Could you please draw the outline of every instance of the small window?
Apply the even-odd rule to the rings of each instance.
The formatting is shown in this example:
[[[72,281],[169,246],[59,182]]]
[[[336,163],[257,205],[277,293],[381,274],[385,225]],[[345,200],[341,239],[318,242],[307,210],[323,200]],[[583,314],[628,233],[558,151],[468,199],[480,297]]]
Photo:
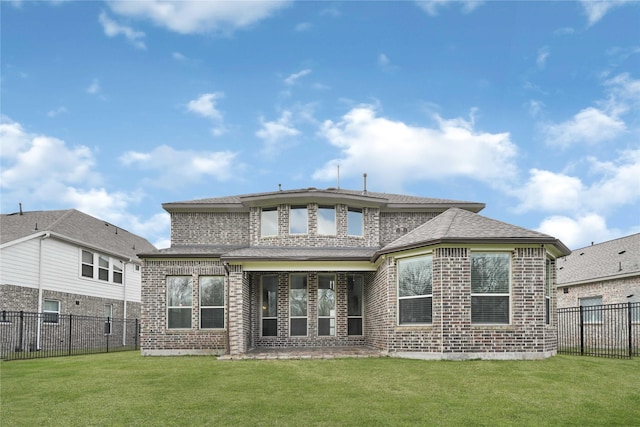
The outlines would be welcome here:
[[[105,304],[104,307],[105,324],[104,333],[107,334],[111,334],[112,332],[113,307],[113,305],[109,304]]]
[[[432,323],[432,256],[422,256],[412,258],[402,259],[397,262],[398,270],[398,301],[399,319],[398,321],[400,325],[413,324],[427,324]]]
[[[336,278],[334,274],[318,274],[318,299],[317,303],[318,315],[318,336],[335,336],[336,332]]]
[[[266,275],[261,277],[261,305],[262,327],[262,336],[277,336],[278,297],[278,275]]]
[[[278,213],[277,208],[264,208],[261,212],[261,237],[276,236],[278,235]]]
[[[318,228],[318,234],[323,235],[336,235],[336,212],[335,207],[324,207],[322,206],[318,208],[317,226]]]
[[[99,280],[108,281],[109,281],[109,258],[101,255],[99,255],[99,261],[98,276]]]
[[[200,327],[203,329],[220,329],[224,328],[225,307],[225,301],[224,276],[202,276],[200,279]]]
[[[119,261],[113,263],[113,282],[116,283],[122,284],[123,282],[123,269],[118,265]]]
[[[167,323],[169,329],[184,329],[191,328],[192,323],[192,295],[193,281],[191,276],[168,276],[166,280],[167,284]]]
[[[579,299],[579,305],[580,305],[584,323],[602,323],[602,313],[603,309],[602,304],[602,296],[595,296],[593,297],[587,297]]]
[[[551,297],[552,275],[552,271],[553,265],[550,259],[546,259],[545,268],[545,281],[544,285],[545,289],[545,322],[548,326],[551,321]]]
[[[83,277],[87,277],[92,278],[94,277],[94,254],[91,252],[82,249],[82,254],[81,273]]]
[[[349,275],[347,279],[348,316],[348,335],[363,335],[363,275]]]
[[[353,236],[363,236],[363,214],[362,209],[348,208],[347,221],[347,229],[348,235]]]
[[[59,323],[60,306],[60,302],[55,300],[44,300],[44,305],[43,309],[44,319],[43,318],[44,323],[55,324]]]
[[[307,321],[308,299],[307,276],[306,274],[292,274],[290,277],[290,292],[289,297],[290,313],[290,336],[307,336]]]
[[[308,234],[308,221],[307,206],[292,206],[290,209],[290,214],[289,218],[290,226],[290,234]]]
[[[510,253],[477,253],[471,255],[471,322],[478,324],[509,324],[510,302]]]

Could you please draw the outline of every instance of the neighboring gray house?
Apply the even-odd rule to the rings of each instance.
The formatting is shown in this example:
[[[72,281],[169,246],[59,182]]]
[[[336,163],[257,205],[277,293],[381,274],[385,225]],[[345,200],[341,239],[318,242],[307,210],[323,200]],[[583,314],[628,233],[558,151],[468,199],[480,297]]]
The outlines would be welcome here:
[[[574,250],[570,255],[560,258],[557,262],[557,288],[558,308],[599,305],[632,302],[640,302],[640,233],[628,236]]]
[[[154,246],[144,239],[114,225],[74,209],[66,210],[21,212],[0,215],[0,311],[16,311],[108,317],[116,319],[138,318],[140,314],[141,263],[136,253],[156,250]]]
[[[309,188],[169,203],[162,205],[171,215],[171,248],[138,254],[143,259],[141,348],[144,355],[211,354],[241,355],[254,348],[366,346],[400,357],[451,359],[481,358],[490,359],[545,358],[557,353],[555,302],[555,261],[571,252],[554,237],[477,215],[485,204],[363,191]]]

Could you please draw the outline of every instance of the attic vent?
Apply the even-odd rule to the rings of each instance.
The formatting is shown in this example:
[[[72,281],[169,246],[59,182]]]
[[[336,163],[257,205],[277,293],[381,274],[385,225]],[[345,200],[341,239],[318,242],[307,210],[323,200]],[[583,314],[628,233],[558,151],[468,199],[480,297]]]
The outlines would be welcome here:
[[[617,253],[620,255],[621,255],[625,253],[626,251],[627,250],[623,250]]]
[[[582,252],[579,254],[580,256],[584,255],[584,252]]]

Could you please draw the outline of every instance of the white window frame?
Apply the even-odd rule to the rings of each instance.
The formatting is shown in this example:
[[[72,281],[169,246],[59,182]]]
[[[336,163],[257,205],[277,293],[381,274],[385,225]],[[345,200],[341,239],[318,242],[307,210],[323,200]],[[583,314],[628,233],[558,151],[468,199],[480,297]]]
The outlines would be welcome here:
[[[364,210],[360,208],[356,208],[348,207],[347,210],[347,235],[354,237],[364,237]],[[360,229],[358,234],[353,234],[351,228],[350,224],[354,214],[358,214],[359,220]]]
[[[81,248],[80,256],[81,266],[80,271],[81,277],[94,279],[95,275],[95,254],[92,252]],[[91,271],[91,276],[86,275],[84,271],[85,266],[89,267],[90,265]],[[85,254],[91,255],[91,263],[88,262],[89,259],[85,260]]]
[[[309,231],[308,206],[304,205],[292,205],[289,209],[289,235],[307,235]],[[302,217],[304,217],[304,230],[298,230],[296,220],[298,219],[302,220]],[[302,211],[304,213],[302,216]]]
[[[226,286],[224,276],[218,275],[203,275],[199,277],[199,300],[200,322],[200,329],[204,329],[208,330],[215,329],[225,329],[226,302]],[[211,283],[214,286],[222,284],[222,304],[212,305],[206,305],[203,301],[203,290],[206,287],[204,281],[214,279],[218,283]],[[210,310],[222,310],[222,326],[204,327],[203,322],[204,316],[202,311],[207,309]]]
[[[52,325],[59,324],[60,312],[60,308],[61,304],[59,300],[48,299],[44,299],[42,309],[43,307],[43,323]],[[57,308],[55,310],[51,309],[52,308],[47,309],[47,303],[55,303]],[[51,315],[55,315],[55,320],[49,320]]]
[[[309,321],[308,317],[309,311],[309,282],[307,273],[291,273],[289,276],[289,336],[294,337],[304,337],[308,336],[309,332]],[[304,278],[305,302],[306,303],[305,310],[305,315],[293,316],[291,312],[291,303],[293,300],[292,293],[294,277],[300,277]],[[303,335],[299,334],[293,335],[293,321],[297,319],[305,319],[306,325],[305,331],[307,332]]]
[[[363,306],[364,298],[364,276],[361,274],[350,274],[347,278],[347,336],[364,336],[364,304]],[[359,281],[355,279],[358,278],[359,280],[360,292],[359,298],[360,297],[359,307],[361,312],[357,315],[349,314],[349,302],[352,296],[349,291],[349,281],[353,281],[354,286]],[[349,332],[349,320],[353,319],[359,320],[361,333],[359,334],[353,334]]]
[[[318,336],[336,336],[336,308],[337,286],[336,275],[331,273],[319,273],[318,276],[317,310],[318,314],[317,325]],[[329,311],[329,315],[320,315],[320,307],[321,289],[325,290],[328,288],[320,288],[321,283],[326,280],[330,281],[328,290],[333,291],[333,305]],[[329,334],[320,334],[321,328],[320,326],[321,319],[329,319]]]
[[[337,225],[336,206],[331,206],[319,205],[317,212],[317,235],[324,235],[335,236],[337,233]],[[328,216],[321,215],[322,212],[327,212],[332,212],[332,218],[328,218]],[[326,224],[326,230],[324,226],[322,226]]]
[[[79,251],[80,262],[79,277],[86,280],[91,280],[102,283],[108,283],[112,284],[123,285],[124,281],[124,265],[123,261],[112,257],[103,253],[97,252],[84,248],[80,248]],[[91,271],[91,276],[85,274],[85,267],[90,267]],[[91,255],[91,263],[85,259],[85,255]]]
[[[545,324],[550,326],[551,322],[551,296],[552,276],[551,271],[552,273],[552,261],[548,258],[546,258],[545,263],[545,280],[544,284],[545,300]]]
[[[279,212],[277,207],[270,207],[268,208],[262,208],[260,215],[260,237],[273,237],[278,235],[279,221]],[[273,231],[264,226],[273,221],[275,225],[275,229]],[[274,218],[269,218],[270,216],[274,216]]]
[[[603,305],[603,300],[602,295],[591,295],[593,296],[581,297],[579,299],[579,306],[588,308],[586,310],[582,309],[584,322],[586,324],[603,324],[603,310],[601,309],[598,310],[590,309],[588,307],[601,306]]]
[[[479,256],[508,256],[508,264],[507,262],[508,270],[508,292],[473,292],[473,267],[471,267],[471,277],[472,281],[471,286],[471,298],[472,302],[471,315],[471,323],[473,326],[482,325],[494,326],[495,325],[510,325],[512,318],[512,301],[513,299],[511,295],[512,289],[512,278],[513,272],[512,261],[512,253],[505,251],[498,251],[492,252],[486,251],[472,252],[470,261],[473,263],[473,258]],[[474,298],[493,297],[504,297],[508,298],[507,303],[507,322],[473,322],[473,300]]]
[[[104,306],[105,326],[104,331],[105,335],[111,335],[112,333],[113,308],[113,304],[105,304]]]
[[[120,261],[118,260],[112,264],[113,269],[113,273],[112,278],[114,283],[121,284],[123,284],[124,280],[124,264]],[[118,265],[119,264],[123,265],[122,266],[122,267]]]
[[[260,306],[261,308],[260,312],[261,316],[260,327],[260,333],[261,337],[278,337],[278,308],[279,286],[278,274],[268,274],[261,276],[260,287]],[[267,312],[268,306],[267,307],[268,301],[264,301],[264,288],[265,278],[272,278],[275,283],[275,316],[265,316],[265,312]],[[264,321],[266,320],[271,321],[275,320],[275,335],[264,335]]]
[[[168,275],[166,278],[166,301],[167,305],[166,318],[166,329],[179,330],[192,329],[193,321],[193,277],[185,275]],[[183,303],[189,303],[189,305],[184,305],[178,301],[173,301],[174,303],[178,302],[178,305],[171,305],[170,282],[179,278],[188,280],[189,292],[185,295],[189,297]],[[170,316],[171,310],[185,310],[189,308],[189,326],[173,327],[170,326]]]
[[[433,258],[432,254],[418,255],[420,256],[406,257],[397,259],[396,264],[397,277],[396,284],[397,297],[398,301],[397,306],[397,325],[400,326],[431,325],[433,322]],[[426,294],[406,295],[401,295],[401,279],[402,281],[401,270],[403,265],[410,265],[416,263],[420,263],[428,261],[430,268],[428,279],[430,283],[429,287],[431,292]],[[430,310],[431,314],[431,322],[402,322],[401,302],[409,300],[427,300],[431,306]],[[420,279],[427,279],[426,275],[425,277]]]

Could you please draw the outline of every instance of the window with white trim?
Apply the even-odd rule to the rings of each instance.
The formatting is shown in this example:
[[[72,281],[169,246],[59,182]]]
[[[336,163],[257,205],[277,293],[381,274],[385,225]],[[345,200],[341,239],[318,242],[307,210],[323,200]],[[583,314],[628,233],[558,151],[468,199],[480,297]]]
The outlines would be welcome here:
[[[99,254],[98,259],[98,279],[104,281],[109,281],[109,258]]]
[[[551,297],[552,275],[552,264],[550,259],[546,259],[545,266],[545,281],[544,285],[545,291],[545,322],[548,326],[551,322]]]
[[[120,261],[115,261],[113,265],[113,282],[116,283],[122,284],[123,282],[123,268],[118,265],[123,263]]]
[[[261,336],[277,336],[278,334],[277,330],[278,322],[277,318],[278,314],[278,276],[274,274],[275,275],[263,275],[261,278],[261,313],[262,321]]]
[[[348,300],[347,307],[348,317],[347,334],[359,336],[363,335],[363,275],[359,274],[352,274],[347,276],[347,296]]]
[[[80,277],[98,280],[104,282],[123,284],[124,274],[123,275],[124,264],[121,260],[102,254],[93,252],[88,250],[82,249],[80,252]]]
[[[510,324],[510,295],[511,257],[509,253],[471,253],[471,324]]]
[[[94,254],[91,252],[82,249],[81,256],[81,273],[83,277],[87,277],[92,278],[94,277]]]
[[[317,233],[320,235],[336,235],[336,210],[334,206],[319,206],[317,214]]]
[[[603,303],[602,296],[592,296],[592,297],[579,298],[579,305],[581,309],[582,314],[584,323],[602,323],[602,305]]]
[[[335,274],[318,274],[318,299],[317,303],[318,315],[318,336],[335,336],[336,332],[336,278]]]
[[[640,323],[640,295],[634,295],[636,294],[627,297],[630,305],[631,315],[631,319],[632,323]]]
[[[60,306],[60,301],[54,300],[49,300],[45,299],[43,307],[43,322],[51,324],[59,324]]]
[[[289,231],[290,234],[308,234],[308,215],[306,206],[291,206],[290,210],[289,219],[290,230]]]
[[[307,274],[291,274],[290,277],[289,304],[290,328],[290,336],[306,336],[307,334],[308,297]]]
[[[200,303],[200,329],[223,329],[225,324],[225,295],[224,276],[199,276]]]
[[[398,288],[398,325],[419,324],[427,324],[432,323],[432,255],[400,259],[397,262]]]
[[[191,328],[192,322],[192,297],[193,281],[192,276],[167,276],[166,280],[167,288],[167,327],[170,329],[186,329]]]
[[[113,309],[113,305],[111,304],[105,304],[104,307],[104,314],[105,320],[104,333],[108,335],[112,333],[112,329]]]
[[[363,214],[362,209],[348,208],[347,217],[347,234],[350,236],[357,236],[361,237],[364,233]]]
[[[261,217],[260,232],[262,237],[278,236],[278,211],[276,207],[271,208],[265,208],[261,209]]]

